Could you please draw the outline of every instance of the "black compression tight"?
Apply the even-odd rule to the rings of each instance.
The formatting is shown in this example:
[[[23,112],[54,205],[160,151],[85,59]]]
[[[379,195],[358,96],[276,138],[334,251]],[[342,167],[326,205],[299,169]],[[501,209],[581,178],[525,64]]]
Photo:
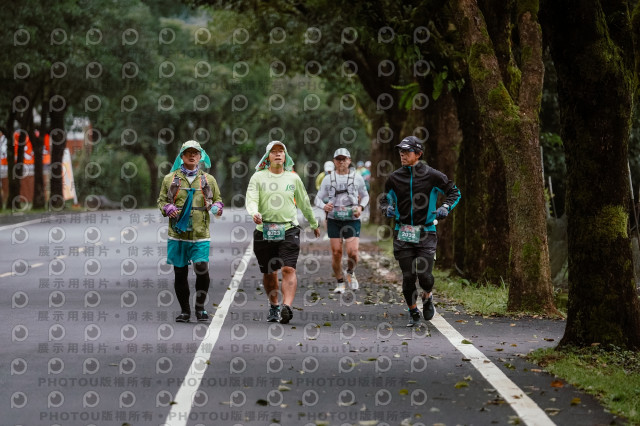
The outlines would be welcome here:
[[[204,306],[208,291],[210,280],[207,262],[198,262],[194,264],[194,268],[196,275],[196,284],[195,282],[196,295],[195,310],[198,311],[204,310]],[[188,266],[174,268],[175,279],[174,286],[175,291],[182,313],[191,313],[189,301],[190,292],[188,282]]]
[[[407,306],[412,306],[416,303],[418,295],[416,284],[417,279],[424,291],[428,293],[431,292],[434,285],[434,278],[432,273],[434,261],[432,256],[415,258],[409,257],[398,260],[402,273],[403,278],[402,285],[402,290]]]

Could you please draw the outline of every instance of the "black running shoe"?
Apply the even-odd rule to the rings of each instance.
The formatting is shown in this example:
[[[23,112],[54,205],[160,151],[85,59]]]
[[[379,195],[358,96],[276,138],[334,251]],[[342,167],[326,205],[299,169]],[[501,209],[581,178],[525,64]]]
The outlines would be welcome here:
[[[175,321],[177,322],[181,322],[186,323],[190,322],[190,317],[191,315],[192,314],[183,312],[176,317]]]
[[[293,316],[293,313],[291,307],[287,305],[283,304],[282,306],[281,313],[280,311],[281,317],[280,322],[281,324],[285,324],[289,323]]]
[[[420,313],[419,311],[416,307],[415,310],[409,310],[409,322],[407,323],[407,327],[413,327],[419,324],[420,322]]]
[[[208,322],[210,318],[207,311],[205,310],[201,310],[203,311],[196,311],[196,317],[197,321],[202,322]]]
[[[423,315],[425,320],[430,321],[434,316],[436,312],[435,305],[434,307],[433,301],[433,297],[432,295],[428,298],[423,300]]]
[[[267,317],[267,322],[279,322],[280,320],[280,307],[278,306],[271,306]]]

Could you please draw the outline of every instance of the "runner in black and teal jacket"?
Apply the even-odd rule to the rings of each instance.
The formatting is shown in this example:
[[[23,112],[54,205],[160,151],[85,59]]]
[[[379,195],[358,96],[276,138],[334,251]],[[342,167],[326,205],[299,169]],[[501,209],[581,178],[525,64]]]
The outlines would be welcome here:
[[[423,313],[425,320],[431,320],[435,313],[431,292],[434,284],[432,271],[437,242],[436,227],[437,219],[444,219],[459,202],[461,198],[459,189],[446,175],[421,161],[424,149],[420,139],[410,135],[398,145],[402,166],[390,175],[385,184],[385,190],[381,198],[380,207],[385,215],[395,219],[394,238],[393,244],[394,256],[398,261],[403,274],[403,294],[409,308],[410,318],[408,326],[413,326],[419,324],[420,316],[416,303],[417,297],[416,279],[422,288]],[[444,203],[436,209],[438,194],[443,194],[445,198]]]

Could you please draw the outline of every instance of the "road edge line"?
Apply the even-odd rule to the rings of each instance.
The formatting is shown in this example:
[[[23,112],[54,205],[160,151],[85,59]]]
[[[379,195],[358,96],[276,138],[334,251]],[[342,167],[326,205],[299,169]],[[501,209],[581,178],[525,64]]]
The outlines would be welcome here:
[[[472,344],[461,343],[466,339],[450,324],[440,315],[437,314],[430,322],[437,328],[440,333],[444,335],[455,348],[464,355],[487,381],[500,393],[505,400],[514,410],[525,424],[538,426],[555,424],[548,416],[545,411],[541,408],[521,389],[510,379],[491,361],[478,349]]]
[[[252,255],[252,245],[250,240],[249,244],[225,294],[214,315],[213,315],[206,334],[200,345],[183,381],[173,400],[173,404],[165,422],[166,426],[186,426],[193,404],[193,395],[198,389],[202,378],[207,368],[205,367],[200,371],[196,368],[196,362],[203,357],[208,360],[216,343],[222,328],[224,322],[244,274],[248,268],[249,262]],[[209,348],[211,350],[205,349],[204,345]]]

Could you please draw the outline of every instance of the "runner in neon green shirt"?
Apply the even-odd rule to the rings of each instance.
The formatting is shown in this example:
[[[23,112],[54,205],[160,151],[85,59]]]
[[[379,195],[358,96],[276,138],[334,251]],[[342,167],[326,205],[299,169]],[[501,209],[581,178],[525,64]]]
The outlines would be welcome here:
[[[282,141],[273,141],[268,144],[265,154],[256,167],[256,172],[250,180],[246,195],[246,210],[252,217],[257,226],[254,232],[254,251],[263,275],[263,284],[271,306],[266,321],[288,324],[293,315],[291,308],[297,287],[296,267],[300,249],[300,228],[297,218],[297,207],[301,210],[314,232],[315,237],[319,237],[318,221],[314,216],[311,204],[305,188],[299,176],[292,171],[294,163]],[[279,286],[278,273],[282,269],[282,287]],[[282,308],[279,303],[279,292],[282,292]]]

